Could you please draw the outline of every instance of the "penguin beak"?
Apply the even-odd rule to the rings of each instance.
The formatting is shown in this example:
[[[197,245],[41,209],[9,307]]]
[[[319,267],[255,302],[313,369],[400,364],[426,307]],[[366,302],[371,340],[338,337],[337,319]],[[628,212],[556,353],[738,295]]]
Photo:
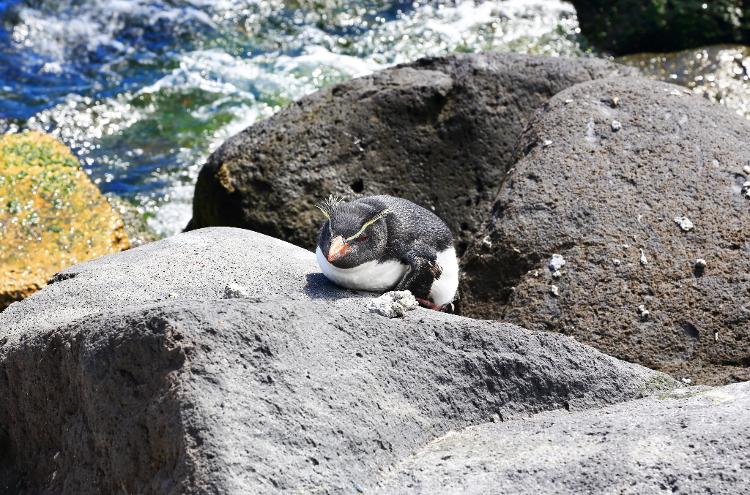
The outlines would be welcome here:
[[[345,242],[342,236],[336,236],[331,242],[327,258],[328,262],[333,262],[339,259],[347,254],[351,252],[351,248],[349,244]]]

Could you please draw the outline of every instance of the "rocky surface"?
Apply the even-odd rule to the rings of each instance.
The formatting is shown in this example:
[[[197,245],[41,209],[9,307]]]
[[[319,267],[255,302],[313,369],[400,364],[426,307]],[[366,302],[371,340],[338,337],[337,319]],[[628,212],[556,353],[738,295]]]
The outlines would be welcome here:
[[[693,0],[671,0],[667,2],[660,0],[571,0],[575,7],[582,34],[595,47],[616,54],[656,51],[666,52],[721,43],[749,43],[750,6],[741,0],[716,0],[704,2]]]
[[[633,78],[616,78],[579,84],[554,96],[530,125],[519,146],[520,156],[496,199],[486,237],[478,240],[464,258],[463,314],[503,319],[529,328],[562,332],[618,357],[669,372],[680,378],[711,384],[750,379],[750,203],[741,190],[748,178],[750,122],[675,86]],[[562,256],[567,263],[556,273],[548,267],[554,253]]]
[[[22,299],[42,287],[53,274],[63,268],[88,259],[125,249],[130,245],[121,220],[104,197],[81,169],[77,161],[66,147],[50,136],[35,132],[0,136],[0,311],[14,301]]]
[[[538,494],[565,493],[616,493],[621,494],[666,493],[750,493],[750,451],[746,448],[750,437],[750,421],[746,418],[750,405],[750,382],[712,389],[693,388],[596,410],[570,413],[543,413],[529,419],[481,425],[450,433],[430,443],[399,464],[375,493],[483,494],[490,493]]]
[[[308,492],[351,493],[376,487],[389,467],[447,432],[499,418],[510,419],[552,409],[578,410],[614,403],[673,386],[670,377],[617,360],[562,335],[532,332],[508,324],[473,320],[422,309],[407,312],[403,319],[391,319],[368,312],[367,303],[372,296],[336,289],[318,271],[312,253],[269,237],[237,229],[210,229],[193,232],[71,267],[57,275],[50,286],[0,313],[0,434],[0,491],[15,493],[231,493]]]
[[[456,236],[459,255],[486,217],[502,177],[513,162],[518,137],[536,109],[556,93],[574,84],[615,74],[629,73],[630,69],[597,59],[571,59],[502,54],[476,54],[424,59],[334,86],[298,101],[272,117],[249,128],[225,142],[204,164],[196,185],[193,217],[189,228],[222,225],[250,228],[307,248],[314,247],[321,218],[313,204],[332,193],[350,196],[361,194],[390,194],[406,198],[433,210],[447,222]]]

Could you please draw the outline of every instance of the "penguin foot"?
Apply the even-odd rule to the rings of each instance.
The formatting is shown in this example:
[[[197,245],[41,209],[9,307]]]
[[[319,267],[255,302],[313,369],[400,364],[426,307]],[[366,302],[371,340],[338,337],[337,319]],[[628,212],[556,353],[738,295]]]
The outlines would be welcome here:
[[[415,298],[421,306],[437,311],[441,311],[443,310],[443,306],[442,305],[438,305],[426,299],[419,298]]]

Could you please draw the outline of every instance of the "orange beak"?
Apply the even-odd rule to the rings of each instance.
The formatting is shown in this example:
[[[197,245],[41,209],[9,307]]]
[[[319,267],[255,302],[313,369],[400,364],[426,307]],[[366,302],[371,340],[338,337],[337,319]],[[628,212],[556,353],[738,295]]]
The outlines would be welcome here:
[[[331,242],[327,259],[329,262],[333,262],[339,259],[347,254],[352,250],[349,244],[345,242],[342,236],[336,236]]]

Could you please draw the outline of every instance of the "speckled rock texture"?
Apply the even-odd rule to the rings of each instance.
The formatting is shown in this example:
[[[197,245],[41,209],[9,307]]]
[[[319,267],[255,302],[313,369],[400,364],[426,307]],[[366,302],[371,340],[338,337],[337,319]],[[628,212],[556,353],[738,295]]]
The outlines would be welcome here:
[[[397,465],[374,493],[470,494],[505,493],[537,495],[600,493],[630,495],[650,493],[711,493],[734,494],[750,493],[750,451],[747,447],[750,437],[750,423],[746,414],[750,407],[750,382],[709,389],[696,387],[591,411],[542,413],[529,419],[485,424],[450,433],[430,443]]]
[[[0,492],[13,493],[352,493],[372,490],[393,465],[445,433],[498,418],[509,419],[555,409],[581,410],[630,399],[675,386],[669,377],[607,356],[562,335],[526,331],[513,325],[468,319],[419,308],[396,320],[370,313],[366,305],[373,296],[331,287],[318,270],[312,253],[266,236],[239,229],[220,228],[195,231],[71,267],[57,275],[50,286],[0,313]]]
[[[122,220],[82,169],[68,148],[51,136],[36,132],[0,136],[0,312],[12,302],[26,297],[45,285],[48,278],[61,269],[79,262],[129,248],[129,243]]]
[[[632,73],[633,69],[596,59],[571,59],[488,53],[423,59],[325,89],[295,103],[270,118],[256,124],[225,142],[208,160],[201,170],[196,186],[192,221],[188,228],[224,225],[253,229],[309,249],[315,245],[321,217],[313,204],[332,193],[351,197],[361,194],[389,194],[403,197],[431,209],[447,222],[456,237],[459,256],[485,219],[502,177],[512,164],[518,138],[535,111],[554,94],[577,83],[611,75]]]
[[[619,358],[662,370],[697,383],[716,384],[750,379],[750,201],[742,191],[750,161],[750,122],[675,86],[634,78],[615,78],[579,84],[554,96],[532,122],[519,143],[520,156],[495,201],[486,236],[477,240],[463,259],[462,310],[465,315],[502,319],[525,327],[564,333]],[[567,261],[556,278],[547,265],[556,252]],[[558,294],[551,294],[550,286],[556,285]]]

